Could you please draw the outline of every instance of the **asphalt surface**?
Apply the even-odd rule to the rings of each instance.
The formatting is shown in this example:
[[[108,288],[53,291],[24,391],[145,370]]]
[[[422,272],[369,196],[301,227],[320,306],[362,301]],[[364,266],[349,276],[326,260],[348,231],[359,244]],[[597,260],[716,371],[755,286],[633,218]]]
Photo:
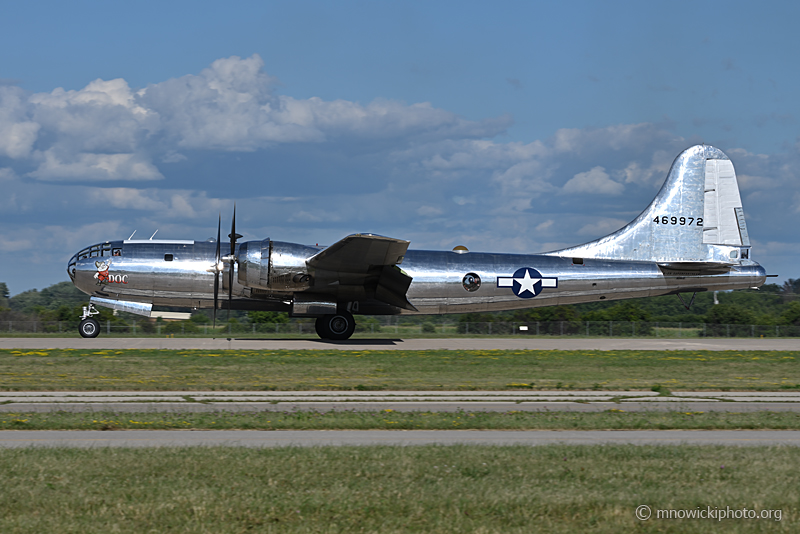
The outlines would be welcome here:
[[[609,445],[613,444],[668,445],[784,446],[800,446],[800,431],[693,431],[675,430],[653,431],[437,431],[188,431],[132,430],[128,431],[0,431],[0,448],[16,448],[37,446],[90,448],[105,447],[165,447],[210,446],[265,447],[300,446],[391,445],[395,446],[472,444],[477,445],[526,445],[531,446],[553,444]]]
[[[229,350],[438,350],[650,350],[798,350],[800,340],[788,338],[705,338],[679,339],[629,338],[548,338],[521,336],[506,338],[490,338],[394,339],[354,339],[338,342],[314,339],[180,338],[123,338],[105,337],[101,334],[99,338],[87,339],[76,337],[52,338],[23,338],[0,337],[0,349],[165,349],[184,350],[188,349]]]
[[[515,411],[539,412],[550,411],[577,412],[600,412],[613,409],[629,412],[700,411],[705,412],[743,412],[776,411],[800,412],[800,392],[675,392],[667,397],[651,391],[515,391],[221,391],[99,392],[0,392],[0,413],[13,413],[67,411],[72,412],[114,412],[123,413],[142,412],[161,413],[204,412],[367,411],[393,410],[398,411],[433,411],[437,412],[482,411],[500,412]]]

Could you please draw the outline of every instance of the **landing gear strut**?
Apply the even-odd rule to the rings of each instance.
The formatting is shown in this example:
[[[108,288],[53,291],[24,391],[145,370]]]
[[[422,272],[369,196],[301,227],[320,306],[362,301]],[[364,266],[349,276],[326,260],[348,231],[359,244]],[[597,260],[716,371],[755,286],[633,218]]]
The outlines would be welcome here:
[[[316,332],[322,339],[341,340],[345,340],[351,337],[355,329],[355,322],[353,316],[347,310],[339,313],[326,315],[316,319],[315,326]]]
[[[97,320],[91,317],[100,313],[91,302],[89,305],[83,307],[83,312],[79,326],[79,333],[84,338],[94,338],[98,336],[100,331],[100,326]]]

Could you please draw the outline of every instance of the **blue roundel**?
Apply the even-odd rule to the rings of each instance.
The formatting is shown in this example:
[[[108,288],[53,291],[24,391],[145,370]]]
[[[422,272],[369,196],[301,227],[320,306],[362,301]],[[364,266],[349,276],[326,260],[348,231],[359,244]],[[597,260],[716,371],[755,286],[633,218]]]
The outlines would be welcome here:
[[[542,289],[542,275],[537,269],[527,268],[521,268],[514,272],[513,277],[513,282],[512,291],[517,297],[524,298],[532,298],[538,295]]]

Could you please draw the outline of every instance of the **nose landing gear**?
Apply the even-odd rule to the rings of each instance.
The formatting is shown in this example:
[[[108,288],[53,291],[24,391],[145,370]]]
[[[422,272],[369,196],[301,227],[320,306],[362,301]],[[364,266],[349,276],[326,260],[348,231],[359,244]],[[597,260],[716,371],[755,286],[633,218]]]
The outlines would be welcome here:
[[[98,321],[91,317],[100,313],[91,302],[89,305],[83,307],[83,312],[79,326],[79,333],[84,338],[94,338],[98,336],[100,331],[100,327]]]

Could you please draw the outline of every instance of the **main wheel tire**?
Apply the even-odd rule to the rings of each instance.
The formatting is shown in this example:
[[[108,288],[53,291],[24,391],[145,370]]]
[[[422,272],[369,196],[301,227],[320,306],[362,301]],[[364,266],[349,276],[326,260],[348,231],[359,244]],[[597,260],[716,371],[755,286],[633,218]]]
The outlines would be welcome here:
[[[321,339],[326,339],[329,337],[329,333],[325,329],[325,322],[324,317],[318,317],[315,322],[315,328],[316,332]]]
[[[80,322],[79,331],[80,335],[84,338],[96,338],[99,334],[100,328],[99,324],[95,319],[91,318],[86,318]]]
[[[346,311],[339,313],[322,316],[322,321],[321,328],[326,335],[325,338],[333,340],[345,340],[350,338],[354,332],[356,326],[353,315]]]

